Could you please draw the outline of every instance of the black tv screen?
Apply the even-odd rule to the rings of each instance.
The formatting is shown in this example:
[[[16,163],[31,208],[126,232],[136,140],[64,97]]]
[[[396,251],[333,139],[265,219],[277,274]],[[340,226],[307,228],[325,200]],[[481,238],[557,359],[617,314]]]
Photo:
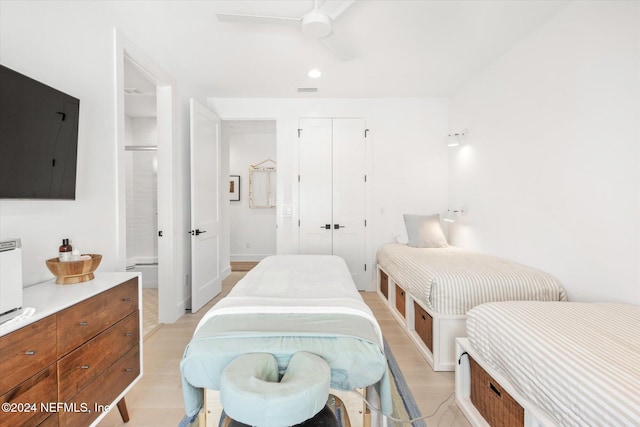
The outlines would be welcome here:
[[[55,89],[1,65],[0,66],[0,198],[41,199],[75,199],[79,108],[79,100]]]

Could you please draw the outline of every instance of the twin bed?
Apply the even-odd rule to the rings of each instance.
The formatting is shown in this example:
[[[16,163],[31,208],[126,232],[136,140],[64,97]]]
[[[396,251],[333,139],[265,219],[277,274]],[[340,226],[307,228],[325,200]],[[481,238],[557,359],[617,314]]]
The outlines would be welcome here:
[[[419,248],[397,243],[389,243],[380,248],[377,254],[378,276],[378,292],[389,305],[392,312],[435,371],[453,371],[455,366],[455,338],[466,336],[466,314],[471,308],[487,302],[520,300],[551,301],[567,301],[567,296],[561,284],[552,276],[542,271],[500,258],[463,250],[450,246],[434,248]]]
[[[574,303],[502,302],[482,305],[469,311],[467,323],[468,338],[457,339],[456,396],[458,405],[474,426],[501,425],[502,420],[511,419],[509,426],[640,426],[640,307],[622,304]]]

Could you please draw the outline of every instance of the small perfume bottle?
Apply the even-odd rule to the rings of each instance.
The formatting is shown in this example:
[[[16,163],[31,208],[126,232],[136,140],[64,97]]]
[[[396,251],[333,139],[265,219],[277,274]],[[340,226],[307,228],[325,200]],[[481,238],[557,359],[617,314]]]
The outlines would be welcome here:
[[[73,249],[71,245],[69,243],[69,239],[62,239],[62,244],[59,248],[59,261],[62,262],[67,262],[72,260],[72,253]]]

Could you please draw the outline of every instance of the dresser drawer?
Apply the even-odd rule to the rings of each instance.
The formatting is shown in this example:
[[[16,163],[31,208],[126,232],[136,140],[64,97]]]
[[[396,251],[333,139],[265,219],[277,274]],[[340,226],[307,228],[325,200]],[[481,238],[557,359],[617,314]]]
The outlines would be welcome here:
[[[79,407],[84,403],[88,405],[89,412],[61,412],[59,415],[59,425],[73,427],[87,425],[97,418],[107,405],[111,404],[114,400],[140,373],[140,346],[136,345],[86,387],[73,397],[68,403],[74,404]],[[115,407],[110,410],[117,410]]]
[[[57,356],[61,357],[136,310],[138,306],[138,280],[134,278],[118,286],[77,304],[57,314],[58,321],[57,336]]]
[[[58,397],[60,401],[65,402],[86,386],[125,353],[139,342],[139,312],[136,311],[58,361]]]
[[[6,335],[0,337],[0,396],[23,381],[56,361],[56,315],[52,315]]]
[[[57,412],[56,414],[52,414],[41,423],[36,427],[58,427],[58,417]]]
[[[7,410],[3,409],[0,413],[0,426],[7,427],[14,427],[36,426],[48,417],[57,415],[42,410],[41,403],[57,402],[56,371],[56,365],[53,364],[45,369],[37,373],[30,378],[1,396],[0,397],[0,404],[9,404]]]

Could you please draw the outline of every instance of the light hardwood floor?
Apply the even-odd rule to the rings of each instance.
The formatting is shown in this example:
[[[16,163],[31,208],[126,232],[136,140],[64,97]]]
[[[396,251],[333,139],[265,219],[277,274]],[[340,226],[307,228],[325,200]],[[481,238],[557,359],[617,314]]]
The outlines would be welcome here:
[[[197,313],[184,315],[176,323],[163,325],[146,337],[144,343],[144,375],[140,382],[127,394],[126,399],[130,417],[130,423],[123,423],[116,408],[109,412],[99,425],[101,427],[124,426],[133,427],[176,427],[184,415],[181,387],[179,364],[185,348],[188,343],[199,320],[210,307],[227,294],[232,287],[245,273],[241,272],[232,272],[230,277],[224,281],[222,293]],[[376,293],[368,292],[361,295],[373,311],[382,329],[384,335],[402,371],[406,381],[423,415],[431,414],[454,390],[454,374],[450,372],[433,372]],[[456,405],[452,396],[435,415],[425,421],[429,427],[458,427],[470,426]]]

